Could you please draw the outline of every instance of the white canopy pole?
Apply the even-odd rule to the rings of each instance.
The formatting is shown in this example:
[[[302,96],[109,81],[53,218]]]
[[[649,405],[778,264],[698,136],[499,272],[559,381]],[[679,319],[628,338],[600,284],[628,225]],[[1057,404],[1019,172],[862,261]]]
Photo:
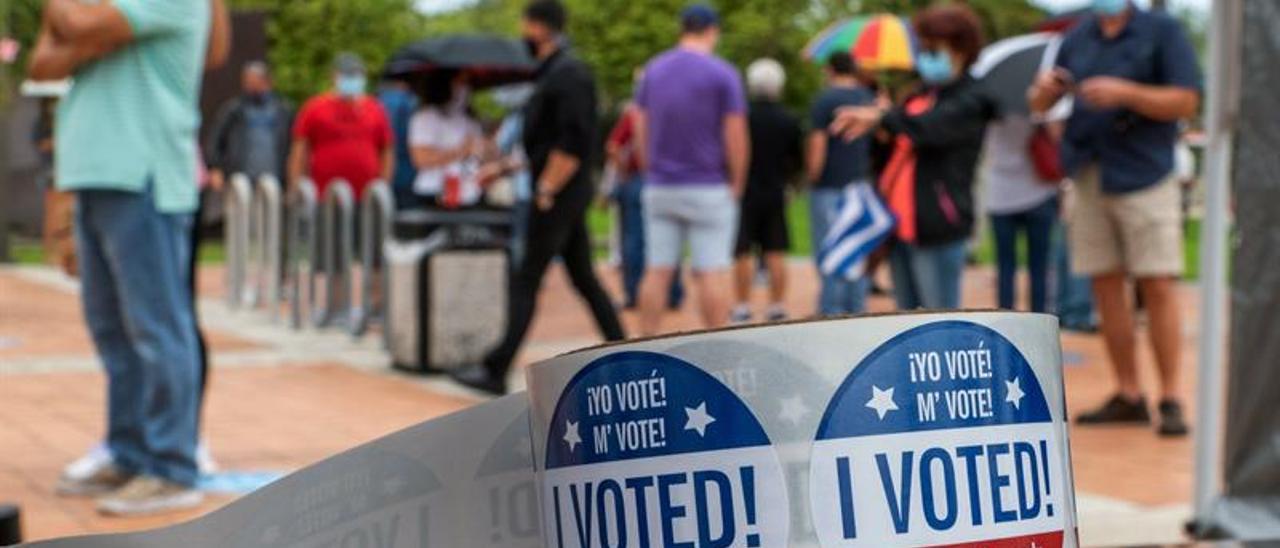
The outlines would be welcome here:
[[[1223,417],[1225,400],[1224,382],[1227,347],[1227,272],[1233,133],[1238,105],[1242,0],[1219,0],[1212,3],[1205,126],[1207,135],[1203,180],[1205,185],[1205,211],[1200,240],[1200,286],[1202,297],[1199,337],[1195,485],[1194,497],[1195,521],[1202,524],[1210,517],[1215,499],[1221,494]]]

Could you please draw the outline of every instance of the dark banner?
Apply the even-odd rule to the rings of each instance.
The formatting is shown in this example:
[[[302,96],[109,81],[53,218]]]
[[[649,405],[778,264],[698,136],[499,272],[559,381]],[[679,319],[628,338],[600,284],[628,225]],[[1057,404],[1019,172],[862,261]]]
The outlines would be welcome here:
[[[1240,103],[1235,139],[1233,185],[1236,226],[1231,273],[1231,343],[1224,443],[1224,495],[1215,509],[1214,525],[1233,538],[1280,538],[1280,414],[1276,401],[1280,379],[1280,291],[1280,153],[1280,103],[1275,95],[1280,83],[1280,2],[1269,0],[1244,1]]]

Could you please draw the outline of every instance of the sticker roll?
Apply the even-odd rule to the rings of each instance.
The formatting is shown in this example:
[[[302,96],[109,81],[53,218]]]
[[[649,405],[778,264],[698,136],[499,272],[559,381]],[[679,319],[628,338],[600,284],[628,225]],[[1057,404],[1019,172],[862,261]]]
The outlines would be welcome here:
[[[1047,315],[995,312],[960,312],[887,315],[727,329],[657,338],[581,350],[536,364],[529,369],[533,450],[545,545],[550,548],[646,547],[877,547],[892,546],[1073,547],[1078,545],[1057,321]]]
[[[413,548],[538,548],[542,543],[530,447],[528,398],[521,393],[434,419],[364,444],[287,476],[212,513],[192,521],[153,531],[59,539],[31,544],[43,548],[226,548],[333,548],[356,547]]]

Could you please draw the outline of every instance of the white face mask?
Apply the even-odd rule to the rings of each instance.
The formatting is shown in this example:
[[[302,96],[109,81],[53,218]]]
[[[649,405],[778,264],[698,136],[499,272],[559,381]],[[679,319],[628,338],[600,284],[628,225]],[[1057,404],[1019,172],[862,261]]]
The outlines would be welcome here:
[[[367,83],[364,75],[341,75],[337,77],[335,86],[338,94],[346,98],[352,98],[357,97],[363,94]]]

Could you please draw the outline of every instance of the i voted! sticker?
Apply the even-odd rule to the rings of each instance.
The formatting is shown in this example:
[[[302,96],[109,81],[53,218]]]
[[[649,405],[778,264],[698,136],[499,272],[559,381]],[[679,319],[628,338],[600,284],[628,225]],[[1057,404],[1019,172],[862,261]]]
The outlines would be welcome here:
[[[682,360],[664,354],[631,351],[609,355],[592,362],[569,382],[558,402],[549,428],[542,490],[544,529],[549,548],[667,547],[678,548],[772,547],[786,545],[789,509],[781,467],[764,430],[749,408],[726,386],[706,372]]]
[[[947,321],[924,325],[901,334],[880,346],[852,371],[834,395],[819,426],[811,463],[811,497],[816,530],[823,547],[946,545],[984,547],[1056,548],[1062,546],[1069,508],[1065,508],[1066,457],[1040,381],[1023,355],[1004,337],[990,328],[969,322]]]

